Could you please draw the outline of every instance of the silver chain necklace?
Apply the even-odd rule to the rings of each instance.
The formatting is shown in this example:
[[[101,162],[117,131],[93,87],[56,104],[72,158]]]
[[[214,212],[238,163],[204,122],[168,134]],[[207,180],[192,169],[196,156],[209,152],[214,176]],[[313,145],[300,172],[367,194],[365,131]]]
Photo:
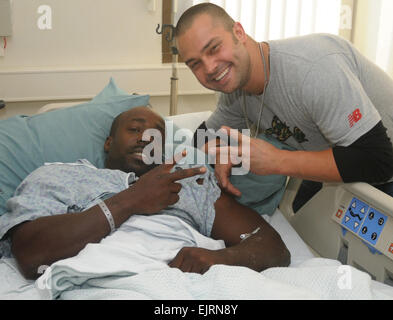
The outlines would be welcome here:
[[[255,123],[251,125],[250,124],[247,114],[247,110],[246,99],[244,91],[242,91],[242,107],[245,118],[246,124],[251,133],[251,137],[255,138],[258,136],[260,128],[260,124],[264,107],[265,94],[268,83],[267,74],[265,55],[264,55],[261,43],[259,43],[259,48],[262,59],[264,70],[265,82],[261,100],[261,106],[258,119],[257,125],[255,127]]]

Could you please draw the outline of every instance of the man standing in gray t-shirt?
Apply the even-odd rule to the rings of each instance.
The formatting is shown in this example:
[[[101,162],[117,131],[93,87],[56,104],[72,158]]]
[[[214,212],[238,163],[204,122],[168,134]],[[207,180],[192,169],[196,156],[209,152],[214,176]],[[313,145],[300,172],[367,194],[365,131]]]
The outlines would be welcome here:
[[[250,168],[252,172],[263,175],[280,174],[320,182],[354,182],[361,181],[383,186],[384,191],[393,195],[392,177],[393,173],[393,150],[390,138],[393,138],[393,80],[376,66],[360,54],[349,42],[332,35],[313,35],[289,39],[259,43],[250,38],[239,23],[235,22],[220,6],[204,3],[188,9],[181,17],[176,28],[176,38],[180,54],[202,85],[210,89],[222,92],[217,109],[202,127],[217,130],[223,126],[240,130],[248,128],[256,135],[261,132],[272,135],[292,147],[294,151],[280,150],[259,139],[250,138]],[[222,186],[229,192],[239,195],[238,191],[228,181],[232,164],[221,164],[216,166],[216,175]]]

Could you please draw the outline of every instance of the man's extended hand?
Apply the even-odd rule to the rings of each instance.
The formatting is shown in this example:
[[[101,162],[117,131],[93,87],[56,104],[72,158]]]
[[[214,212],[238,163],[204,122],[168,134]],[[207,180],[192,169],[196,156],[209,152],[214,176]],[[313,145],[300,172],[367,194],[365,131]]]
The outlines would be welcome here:
[[[143,214],[154,214],[167,207],[176,203],[179,199],[179,193],[182,187],[182,185],[176,181],[197,175],[205,173],[207,168],[203,167],[199,167],[179,170],[172,172],[170,172],[175,165],[185,154],[184,152],[181,156],[175,156],[171,164],[163,164],[151,170],[139,178],[137,182],[130,188],[133,194],[132,196],[140,200],[135,208],[136,212]]]
[[[228,159],[227,163],[216,163],[215,168],[215,175],[221,187],[227,192],[237,196],[241,195],[240,191],[231,184],[229,180],[233,166],[233,164],[241,160],[243,167],[248,168],[255,174],[264,175],[276,174],[278,163],[280,150],[269,143],[261,139],[251,138],[242,134],[238,131],[225,126],[222,127],[233,140],[237,141],[237,146],[222,146],[209,151],[209,153],[216,153],[216,159],[220,159],[220,155],[224,154],[228,155]]]
[[[173,268],[177,268],[184,272],[188,272],[204,274],[212,265],[219,264],[229,264],[226,258],[223,250],[210,250],[202,248],[192,247],[185,247],[180,250],[176,256],[168,265]]]

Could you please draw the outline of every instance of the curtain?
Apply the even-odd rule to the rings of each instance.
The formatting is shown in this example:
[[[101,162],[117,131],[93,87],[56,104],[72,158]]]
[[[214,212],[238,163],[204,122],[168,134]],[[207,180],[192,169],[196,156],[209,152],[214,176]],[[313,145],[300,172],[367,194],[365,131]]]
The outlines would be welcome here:
[[[393,21],[392,17],[393,9],[393,0],[382,0],[381,6],[380,19],[380,23],[378,31],[378,36],[376,52],[376,63],[383,69],[393,78]]]

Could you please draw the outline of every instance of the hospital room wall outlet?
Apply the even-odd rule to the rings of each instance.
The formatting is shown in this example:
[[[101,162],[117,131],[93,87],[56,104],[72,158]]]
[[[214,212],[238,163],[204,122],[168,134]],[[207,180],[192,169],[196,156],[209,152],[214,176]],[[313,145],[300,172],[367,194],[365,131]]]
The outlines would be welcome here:
[[[324,184],[322,189],[316,194],[302,207],[295,214],[291,205],[295,197],[301,181],[290,181],[287,186],[287,190],[280,204],[280,209],[284,215],[306,243],[322,257],[339,260],[343,264],[351,265],[369,274],[373,279],[393,286],[393,198],[365,183],[343,184]]]
[[[150,12],[155,12],[157,9],[157,0],[147,0],[147,5],[149,13]]]
[[[12,31],[11,4],[11,0],[0,0],[0,37],[12,36]]]
[[[4,57],[5,53],[6,41],[6,37],[11,36],[12,34],[12,28],[11,7],[11,0],[0,0],[0,57]]]

